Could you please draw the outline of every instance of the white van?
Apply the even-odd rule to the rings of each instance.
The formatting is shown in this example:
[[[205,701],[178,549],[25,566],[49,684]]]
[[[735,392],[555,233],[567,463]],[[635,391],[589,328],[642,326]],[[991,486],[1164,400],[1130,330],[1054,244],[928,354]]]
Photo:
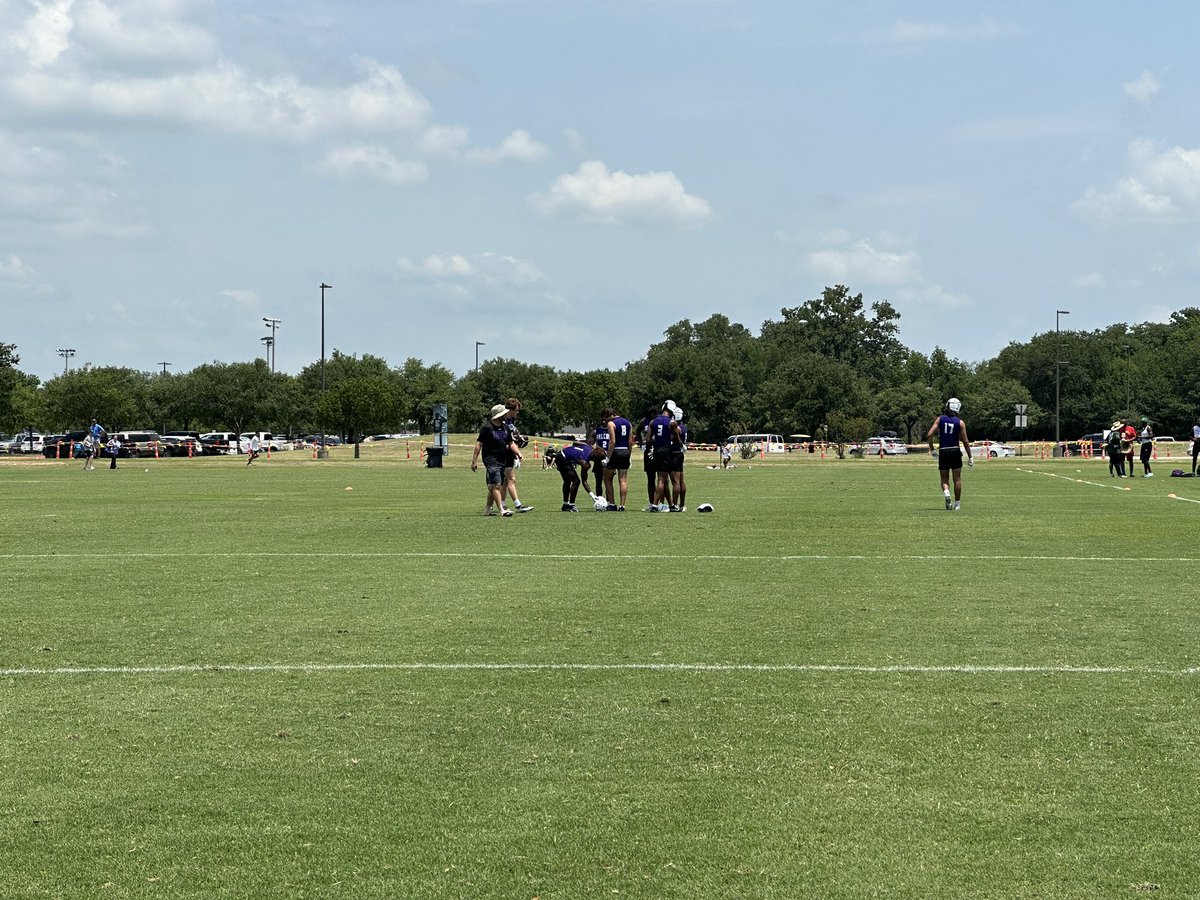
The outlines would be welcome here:
[[[752,445],[756,452],[763,451],[771,453],[778,452],[785,452],[787,447],[781,434],[756,433],[754,434],[744,434],[732,435],[726,438],[726,444],[732,444],[736,452],[744,445]]]

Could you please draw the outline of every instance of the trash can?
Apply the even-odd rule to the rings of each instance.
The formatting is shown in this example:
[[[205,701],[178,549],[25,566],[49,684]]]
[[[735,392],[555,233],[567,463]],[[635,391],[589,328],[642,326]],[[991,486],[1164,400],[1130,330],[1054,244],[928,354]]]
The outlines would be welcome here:
[[[443,456],[444,448],[440,446],[430,446],[426,448],[426,467],[431,468],[443,468]]]

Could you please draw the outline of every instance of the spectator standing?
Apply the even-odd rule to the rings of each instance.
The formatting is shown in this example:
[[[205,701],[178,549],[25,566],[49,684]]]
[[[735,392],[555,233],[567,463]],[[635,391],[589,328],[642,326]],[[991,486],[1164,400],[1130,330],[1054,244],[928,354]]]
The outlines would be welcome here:
[[[1154,437],[1153,430],[1147,417],[1142,417],[1141,421],[1143,426],[1139,439],[1140,447],[1140,459],[1144,470],[1143,477],[1145,478],[1153,476],[1151,465],[1151,458],[1153,449]]]
[[[1198,417],[1193,429],[1191,455],[1191,468],[1192,474],[1196,474],[1197,468],[1197,460],[1200,455],[1200,417]]]
[[[94,435],[90,432],[85,436],[82,443],[82,447],[84,459],[84,470],[94,470],[94,458],[97,448]],[[73,446],[69,446],[68,453],[71,453]]]
[[[110,469],[117,469],[117,459],[121,449],[122,443],[118,437],[114,435],[113,437],[109,438],[105,447],[105,451],[110,457]]]
[[[503,422],[509,437],[511,444],[515,445],[516,451],[507,451],[507,465],[504,471],[504,491],[513,499],[515,512],[522,513],[533,511],[533,507],[523,505],[518,495],[515,472],[520,466],[523,460],[522,450],[528,445],[528,440],[519,431],[515,421],[521,410],[521,404],[517,398],[511,397],[504,402],[507,413]]]
[[[484,516],[495,516],[498,509],[501,516],[509,517],[514,514],[504,506],[504,493],[505,489],[504,472],[511,455],[519,455],[519,449],[512,441],[505,421],[508,411],[504,404],[496,404],[490,411],[489,422],[482,427],[478,434],[470,469],[476,473],[481,457],[485,468],[485,482],[488,492],[488,499]]]

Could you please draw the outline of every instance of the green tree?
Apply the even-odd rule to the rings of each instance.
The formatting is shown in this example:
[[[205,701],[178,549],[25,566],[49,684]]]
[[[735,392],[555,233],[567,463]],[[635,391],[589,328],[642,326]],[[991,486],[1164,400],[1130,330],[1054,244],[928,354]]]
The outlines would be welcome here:
[[[317,402],[316,411],[318,419],[327,431],[334,428],[357,444],[364,434],[391,430],[398,424],[401,413],[397,401],[397,389],[391,378],[377,375],[340,378],[335,386],[321,395]]]
[[[855,419],[872,420],[875,411],[868,384],[848,362],[804,351],[794,354],[780,364],[772,375],[761,387],[759,398],[759,418],[769,430],[781,433],[799,432],[814,435],[823,423],[833,427],[835,420],[845,424]]]
[[[267,422],[274,408],[271,373],[264,360],[258,359],[248,363],[229,363],[215,362],[201,365],[192,371],[198,404],[202,417],[208,422],[227,426],[224,429],[240,434],[252,430],[266,430],[260,426]]]

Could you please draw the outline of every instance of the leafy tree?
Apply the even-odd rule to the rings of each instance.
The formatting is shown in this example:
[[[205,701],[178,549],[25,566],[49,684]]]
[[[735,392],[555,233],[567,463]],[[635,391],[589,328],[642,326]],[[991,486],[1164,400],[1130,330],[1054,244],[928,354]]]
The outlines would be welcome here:
[[[845,285],[824,288],[821,298],[808,301],[797,307],[783,309],[780,322],[768,321],[763,324],[760,337],[776,362],[798,353],[808,353],[845,363],[858,371],[875,387],[884,384],[903,359],[905,349],[898,339],[899,314],[888,301],[878,301],[870,305],[871,314],[867,315],[862,294],[852,295]]]
[[[316,416],[327,431],[335,428],[341,433],[346,434],[357,444],[364,434],[392,429],[399,422],[400,410],[396,400],[396,387],[389,378],[378,375],[339,378],[337,384],[319,397],[316,406]]]
[[[937,413],[940,404],[931,387],[926,384],[912,381],[882,390],[879,394],[877,400],[879,430],[898,428],[904,431],[906,443],[911,444],[923,438],[926,427]],[[914,427],[920,434],[914,434]]]
[[[798,432],[814,435],[822,424],[833,426],[836,413],[841,415],[841,422],[847,424],[853,419],[872,419],[875,412],[868,384],[848,362],[830,358],[811,352],[799,352],[786,359],[762,386],[758,398],[760,418],[770,430],[784,434]]]
[[[201,365],[192,372],[203,418],[210,422],[225,425],[225,429],[239,434],[251,430],[265,430],[261,428],[250,429],[251,424],[263,424],[269,417],[273,409],[272,382],[271,373],[264,360],[257,359],[248,363],[227,363],[215,362]]]
[[[68,430],[85,428],[95,418],[111,432],[153,426],[147,402],[147,385],[152,376],[148,373],[122,367],[95,367],[85,366],[47,381],[43,389],[43,403],[47,423],[58,429]]]
[[[418,358],[408,358],[398,372],[401,391],[400,400],[405,420],[417,423],[417,430],[423,434],[432,433],[432,408],[435,403],[448,402],[453,394],[454,376],[448,369],[439,363],[427,366]],[[460,412],[451,406],[449,412],[453,422]]]
[[[471,410],[476,414],[469,418],[475,429],[491,406],[515,396],[521,403],[520,426],[525,433],[533,434],[553,431],[558,424],[554,398],[559,375],[551,366],[533,365],[502,357],[494,357],[481,364],[478,370],[459,380],[472,388]]]
[[[38,381],[36,377],[21,372],[17,367],[20,361],[15,344],[0,343],[0,429],[7,431],[16,431],[31,423],[27,417],[30,411],[23,401],[26,393],[37,389]]]

